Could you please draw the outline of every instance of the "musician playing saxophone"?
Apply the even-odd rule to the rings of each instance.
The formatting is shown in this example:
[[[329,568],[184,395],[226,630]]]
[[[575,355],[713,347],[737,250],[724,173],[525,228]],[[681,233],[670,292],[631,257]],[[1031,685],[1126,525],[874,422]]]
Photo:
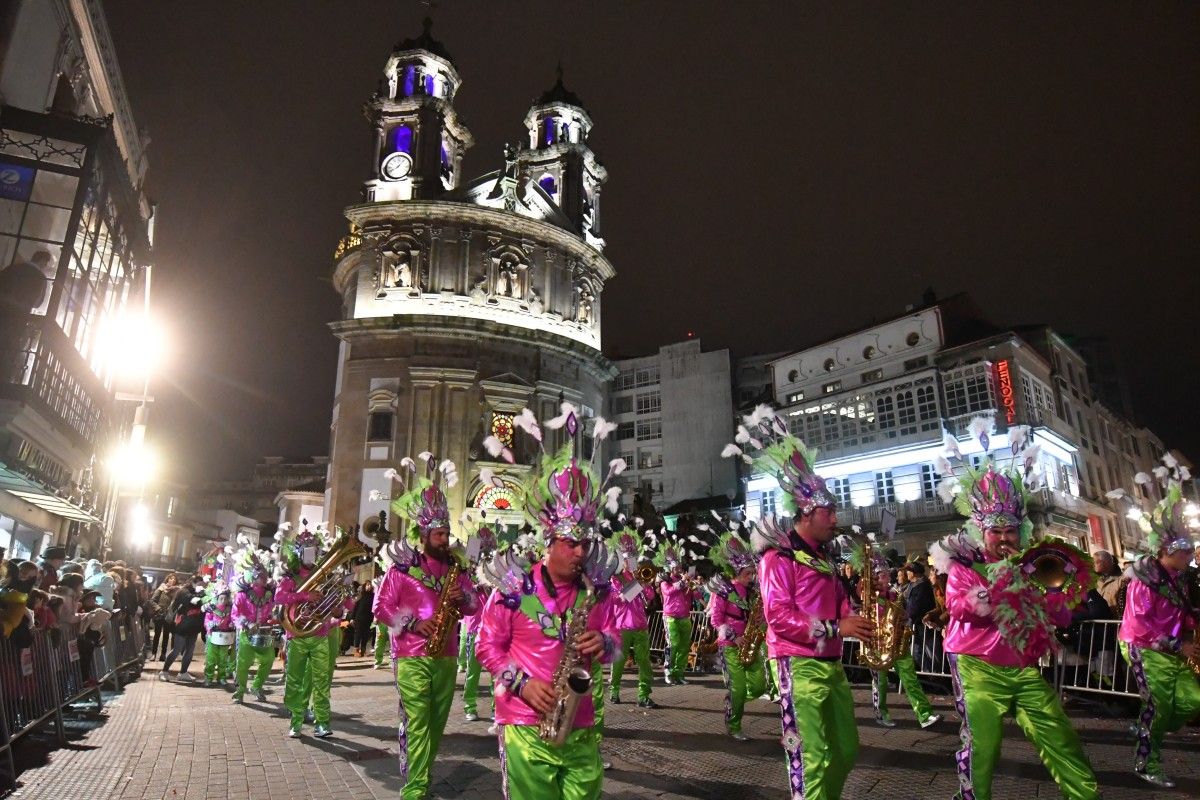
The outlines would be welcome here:
[[[541,730],[542,723],[554,719],[554,709],[568,687],[554,682],[562,661],[575,661],[576,671],[595,675],[594,662],[609,663],[619,648],[609,581],[616,560],[596,538],[595,527],[605,495],[589,464],[577,462],[568,444],[560,454],[544,457],[525,489],[526,516],[537,523],[544,548],[542,559],[531,564],[512,549],[499,555],[493,570],[503,580],[484,608],[477,646],[478,659],[494,678],[504,797],[543,800],[593,800],[601,795],[603,767],[599,749],[600,734],[591,685],[578,685],[576,712],[559,722],[566,740],[559,746]],[[577,638],[566,640],[572,627],[579,629]],[[586,610],[585,623],[575,619]]]
[[[314,737],[323,738],[332,735],[330,697],[336,646],[330,637],[343,609],[352,608],[354,598],[348,597],[342,607],[324,621],[313,635],[299,637],[285,629],[286,651],[284,703],[290,713],[291,720],[287,735],[291,738],[299,738],[310,699],[315,722]],[[275,596],[275,602],[286,610],[290,606],[321,601],[323,595],[314,591],[299,591],[300,587],[313,572],[322,552],[321,538],[302,520],[303,530],[293,535],[285,530],[281,540],[280,560],[283,571]]]
[[[710,597],[708,611],[711,627],[717,631],[726,696],[724,711],[725,726],[729,735],[737,741],[748,741],[749,737],[742,732],[743,713],[747,699],[756,699],[768,691],[767,675],[764,669],[761,639],[753,648],[753,656],[748,664],[743,660],[742,653],[753,610],[758,609],[756,625],[765,625],[754,586],[758,557],[736,533],[731,531],[722,535],[710,550],[709,558],[721,573],[708,582]]]
[[[1134,563],[1118,640],[1141,694],[1142,706],[1137,722],[1137,740],[1134,769],[1137,776],[1161,788],[1173,788],[1174,782],[1162,771],[1161,750],[1164,734],[1179,729],[1200,714],[1200,684],[1188,661],[1195,656],[1195,630],[1200,618],[1200,613],[1189,596],[1185,570],[1195,554],[1195,545],[1184,515],[1185,502],[1179,483],[1168,480],[1165,496],[1150,514],[1143,514],[1150,553]]]
[[[430,774],[454,699],[456,676],[456,646],[459,639],[459,616],[478,611],[477,595],[458,556],[450,547],[451,531],[447,499],[441,487],[429,478],[414,475],[396,478],[411,488],[392,503],[393,516],[408,520],[411,539],[403,536],[393,540],[384,552],[391,564],[375,596],[373,611],[376,619],[388,626],[399,701],[399,766],[404,785],[400,796],[406,800],[421,800],[430,788]],[[430,655],[431,637],[437,634],[443,638],[437,654]],[[446,583],[457,563],[459,570],[455,579]],[[416,466],[410,458],[401,464]]]
[[[906,647],[895,659],[893,668],[912,707],[921,728],[928,728],[942,720],[942,715],[933,713],[933,708],[919,681],[910,646]],[[882,619],[882,604],[886,602],[897,602],[899,595],[889,584],[890,571],[887,562],[877,549],[871,548],[871,557],[874,563],[872,572],[875,582],[875,594],[880,607],[877,618]],[[888,683],[888,670],[872,670],[872,699],[876,724],[888,728],[896,727],[887,707]],[[851,563],[859,573],[863,571],[866,548],[859,546],[852,552]],[[905,615],[905,628],[909,624]]]

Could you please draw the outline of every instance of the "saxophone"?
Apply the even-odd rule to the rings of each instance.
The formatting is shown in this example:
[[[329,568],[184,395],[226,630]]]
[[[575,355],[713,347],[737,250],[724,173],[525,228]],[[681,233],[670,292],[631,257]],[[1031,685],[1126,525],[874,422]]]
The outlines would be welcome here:
[[[463,615],[459,606],[450,600],[450,593],[462,570],[457,557],[452,556],[451,565],[445,577],[433,619],[434,629],[429,636],[424,649],[426,656],[435,657],[443,655],[450,632]]]
[[[745,667],[751,666],[758,657],[760,648],[765,638],[766,626],[762,603],[762,598],[760,594],[755,600],[750,610],[747,623],[738,652],[739,661]]]
[[[353,536],[343,535],[335,543],[326,556],[296,592],[318,592],[321,596],[320,600],[310,602],[306,601],[286,608],[280,616],[280,625],[295,638],[303,638],[315,635],[328,619],[340,610],[353,592],[340,568],[352,559],[368,556],[366,551]]]
[[[596,601],[595,587],[585,573],[582,578],[586,593],[584,603],[573,611],[565,636],[563,651],[552,678],[552,688],[555,694],[555,699],[551,710],[539,720],[539,736],[548,743],[557,746],[562,746],[573,729],[573,723],[580,701],[591,693],[592,675],[578,649],[578,641],[586,633],[590,612]]]
[[[881,599],[876,587],[872,544],[868,542],[865,547],[863,574],[859,586],[862,603],[862,616],[872,626],[873,634],[860,644],[859,662],[871,670],[884,672],[892,668],[897,659],[904,655],[911,642],[911,634],[903,606],[896,600]]]

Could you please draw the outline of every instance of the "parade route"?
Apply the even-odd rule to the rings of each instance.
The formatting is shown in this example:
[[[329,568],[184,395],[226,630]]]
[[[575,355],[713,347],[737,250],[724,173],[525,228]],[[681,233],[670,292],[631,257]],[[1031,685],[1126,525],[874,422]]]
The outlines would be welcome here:
[[[344,800],[393,800],[401,788],[396,757],[396,697],[388,671],[372,671],[369,659],[341,658],[333,686],[333,738],[318,741],[307,725],[303,739],[287,739],[279,684],[269,684],[268,702],[233,706],[226,691],[194,684],[157,681],[153,665],[107,708],[107,720],[69,747],[49,752],[47,764],[26,769],[15,797],[24,800],[83,798],[134,800],[286,800],[311,797]],[[608,705],[603,753],[615,766],[605,775],[604,798],[782,800],[786,795],[776,707],[762,699],[748,705],[745,728],[753,741],[738,743],[720,733],[723,696],[718,675],[696,676],[688,687],[667,687],[656,681],[653,698],[665,708],[648,712],[635,706],[633,682],[626,680],[624,705]],[[916,727],[910,710],[893,701],[894,730],[877,727],[871,717],[869,691],[858,689],[855,694],[861,744],[860,757],[846,787],[845,798],[950,798],[956,785],[952,754],[958,743],[957,725],[946,721],[925,732]],[[1108,800],[1131,798],[1179,800],[1200,794],[1194,759],[1200,742],[1196,727],[1167,738],[1163,766],[1179,782],[1175,791],[1155,791],[1128,772],[1133,747],[1124,720],[1073,715]],[[501,799],[497,747],[486,720],[464,723],[458,695],[434,770],[433,798]],[[1010,724],[994,790],[995,800],[1060,797],[1031,747]],[[949,713],[948,698],[934,696],[937,712]],[[481,696],[480,712],[486,717],[490,702]]]

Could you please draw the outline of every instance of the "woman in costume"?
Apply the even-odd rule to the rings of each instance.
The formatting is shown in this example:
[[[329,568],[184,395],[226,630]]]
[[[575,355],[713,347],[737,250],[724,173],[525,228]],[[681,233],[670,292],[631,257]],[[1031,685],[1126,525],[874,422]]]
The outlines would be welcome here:
[[[1190,478],[1187,469],[1168,454],[1156,470],[1162,498],[1148,514],[1121,490],[1108,492],[1109,498],[1128,500],[1147,538],[1147,554],[1133,563],[1119,635],[1120,647],[1137,682],[1142,706],[1137,722],[1137,739],[1134,772],[1144,780],[1162,788],[1173,788],[1175,784],[1162,769],[1161,748],[1165,734],[1179,729],[1200,715],[1200,665],[1196,652],[1196,630],[1200,615],[1186,584],[1186,569],[1194,557],[1197,516],[1182,494],[1182,483]],[[1143,472],[1134,479],[1154,493],[1154,480]]]
[[[1034,745],[1066,800],[1092,800],[1098,797],[1098,784],[1078,737],[1052,686],[1046,682],[1037,666],[1039,659],[1056,647],[1055,628],[1070,624],[1072,608],[1082,602],[1094,580],[1090,558],[1063,541],[1047,540],[1030,549],[1034,523],[1026,515],[1031,482],[1036,480],[1037,446],[1024,447],[1029,429],[1016,425],[1008,431],[1014,457],[1006,469],[988,460],[976,469],[960,455],[957,441],[948,436],[949,451],[939,461],[939,473],[946,476],[938,491],[967,518],[964,529],[930,546],[931,558],[947,576],[946,607],[949,617],[944,644],[950,662],[963,747],[956,753],[961,800],[988,800],[1001,748],[1004,716],[1012,714]],[[1059,564],[1063,579],[1060,586],[1048,586],[1033,580],[1043,557]],[[991,419],[979,417],[968,426],[986,454],[989,450]]]

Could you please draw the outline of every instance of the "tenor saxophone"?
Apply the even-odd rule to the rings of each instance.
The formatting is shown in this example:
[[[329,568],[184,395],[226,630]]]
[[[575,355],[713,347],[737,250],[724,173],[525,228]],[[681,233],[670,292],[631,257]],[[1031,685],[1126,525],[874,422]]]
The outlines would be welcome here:
[[[450,600],[450,593],[462,571],[458,558],[452,557],[451,565],[445,577],[433,619],[434,629],[429,636],[424,651],[426,656],[435,657],[443,655],[450,632],[463,615],[458,605]]]
[[[539,719],[539,735],[546,742],[556,746],[562,746],[573,729],[573,724],[580,701],[591,693],[592,675],[578,649],[578,642],[586,632],[591,609],[596,601],[595,587],[584,574],[582,578],[586,593],[584,602],[574,610],[566,633],[563,651],[552,678],[552,687],[555,697],[551,710]]]
[[[880,598],[876,587],[873,560],[873,546],[868,542],[864,554],[863,576],[860,581],[860,594],[862,602],[862,615],[871,627],[873,633],[860,643],[859,662],[871,670],[883,672],[889,670],[905,652],[911,641],[911,634],[903,607],[899,601]]]
[[[738,652],[739,661],[745,667],[750,666],[757,659],[761,645],[765,638],[766,627],[761,594],[755,600],[750,610],[747,623]]]

